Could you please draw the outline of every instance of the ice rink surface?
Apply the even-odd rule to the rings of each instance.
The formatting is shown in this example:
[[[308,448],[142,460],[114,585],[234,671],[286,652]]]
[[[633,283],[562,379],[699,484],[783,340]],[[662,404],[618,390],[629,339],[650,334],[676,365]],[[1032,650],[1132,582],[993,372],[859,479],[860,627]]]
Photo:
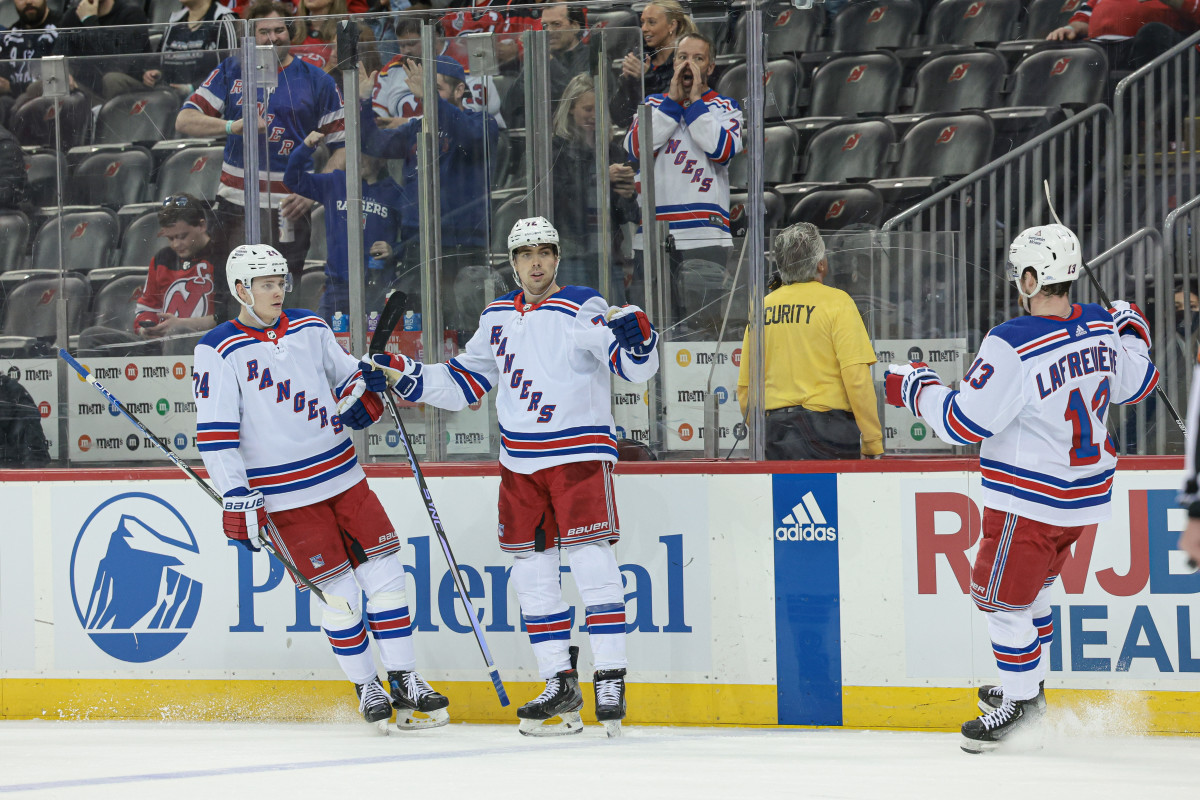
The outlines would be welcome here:
[[[408,798],[631,798],[839,798],[976,800],[980,798],[1200,798],[1200,739],[1100,734],[1084,720],[1061,719],[1001,752],[972,756],[959,751],[957,734],[837,730],[628,727],[622,739],[606,739],[602,728],[591,724],[580,735],[538,739],[521,737],[513,726],[452,724],[441,729],[381,735],[365,722],[336,724],[0,721],[0,796],[50,798],[204,798],[210,800],[283,797]]]

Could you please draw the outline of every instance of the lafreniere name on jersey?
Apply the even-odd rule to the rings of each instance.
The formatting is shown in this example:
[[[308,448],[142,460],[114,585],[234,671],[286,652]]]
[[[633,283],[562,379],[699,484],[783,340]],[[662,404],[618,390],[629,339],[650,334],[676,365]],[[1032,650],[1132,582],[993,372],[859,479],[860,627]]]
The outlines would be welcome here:
[[[1117,352],[1109,347],[1101,344],[1082,348],[1066,353],[1035,376],[1039,395],[1043,399],[1049,396],[1060,388],[1069,380],[1095,373],[1114,373],[1117,360]]]

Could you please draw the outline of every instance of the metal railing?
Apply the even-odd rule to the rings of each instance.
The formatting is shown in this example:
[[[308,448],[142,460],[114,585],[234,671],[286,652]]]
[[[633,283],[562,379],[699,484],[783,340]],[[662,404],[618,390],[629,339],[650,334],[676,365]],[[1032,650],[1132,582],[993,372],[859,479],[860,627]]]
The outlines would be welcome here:
[[[1193,177],[1196,173],[1195,128],[1198,56],[1196,50],[1200,37],[1198,32],[1121,80],[1114,91],[1112,108],[1116,119],[1116,135],[1112,158],[1122,164],[1122,184],[1115,197],[1120,234],[1158,223],[1179,200],[1197,194]]]
[[[977,346],[984,333],[999,322],[1018,313],[1015,291],[1011,293],[1007,274],[1007,248],[1012,238],[1023,228],[1052,221],[1043,190],[1043,180],[1049,183],[1057,211],[1065,224],[1077,233],[1086,253],[1096,253],[1106,245],[1107,232],[1112,230],[1113,206],[1105,200],[1105,189],[1115,182],[1115,161],[1108,157],[1113,139],[1113,113],[1107,106],[1097,104],[1059,124],[883,223],[882,233],[906,231],[912,233],[954,231],[961,237],[954,264],[966,281],[968,304],[966,335],[971,346]]]
[[[1192,307],[1191,296],[1195,295],[1200,305],[1200,243],[1196,239],[1195,233],[1200,225],[1200,194],[1173,209],[1165,218],[1162,227],[1165,268],[1170,270],[1172,298],[1175,312],[1173,317],[1167,313],[1159,314],[1166,328],[1165,335],[1160,335],[1155,354],[1162,359],[1163,380],[1172,399],[1189,397],[1194,364],[1200,344],[1196,332],[1200,325],[1200,310]]]

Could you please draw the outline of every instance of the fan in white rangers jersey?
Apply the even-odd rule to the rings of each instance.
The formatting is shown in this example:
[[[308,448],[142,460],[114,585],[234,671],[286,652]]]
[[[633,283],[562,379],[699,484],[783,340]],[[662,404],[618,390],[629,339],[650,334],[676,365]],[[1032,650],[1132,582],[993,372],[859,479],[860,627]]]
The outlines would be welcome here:
[[[1025,229],[1009,247],[1009,270],[1029,314],[991,329],[956,391],[949,388],[923,363],[890,366],[885,381],[888,402],[923,418],[941,440],[956,444],[979,444],[984,506],[983,534],[972,570],[971,593],[977,607],[985,613],[1002,684],[977,691],[982,715],[962,725],[962,749],[970,753],[991,749],[1013,731],[1040,718],[1045,708],[1043,680],[1053,628],[1049,594],[1072,545],[1087,524],[1107,520],[1116,456],[1106,425],[1110,404],[1139,403],[1154,390],[1160,375],[1149,359],[1150,329],[1137,307],[1120,301],[1110,311],[1096,304],[1071,304],[1068,291],[1082,270],[1079,242],[1072,232],[1059,224]]]
[[[615,425],[610,409],[610,373],[634,382],[647,380],[658,370],[657,334],[642,310],[632,305],[613,310],[595,290],[577,286],[559,287],[555,280],[560,258],[558,232],[544,217],[518,220],[508,237],[508,251],[520,288],[487,305],[464,353],[443,364],[423,364],[385,353],[359,363],[369,388],[383,390],[390,383],[402,397],[453,410],[463,409],[497,387],[497,411],[502,438],[499,537],[501,549],[513,555],[512,581],[546,690],[518,711],[522,733],[534,735],[577,733],[583,728],[578,714],[583,702],[570,638],[571,616],[561,593],[559,547],[566,551],[585,609],[585,621],[594,657],[597,718],[616,736],[625,713],[624,679],[626,672],[624,591],[613,548],[620,534],[610,472],[617,457]]]
[[[322,625],[342,669],[355,684],[364,718],[385,728],[395,706],[401,728],[434,727],[448,723],[447,699],[433,690],[416,671],[403,566],[395,556],[400,542],[378,498],[368,487],[346,427],[361,429],[379,418],[383,407],[377,395],[366,391],[356,360],[342,351],[325,322],[310,310],[283,310],[284,295],[291,283],[285,258],[267,245],[242,245],[229,254],[227,275],[230,292],[243,305],[237,319],[215,326],[196,346],[194,376],[198,446],[212,481],[225,499],[223,525],[226,537],[257,552],[260,531],[269,531],[275,547],[324,593],[348,599],[349,610],[322,604]],[[391,696],[380,683],[369,644],[368,627],[388,675]],[[362,592],[367,594],[365,626],[358,603]]]

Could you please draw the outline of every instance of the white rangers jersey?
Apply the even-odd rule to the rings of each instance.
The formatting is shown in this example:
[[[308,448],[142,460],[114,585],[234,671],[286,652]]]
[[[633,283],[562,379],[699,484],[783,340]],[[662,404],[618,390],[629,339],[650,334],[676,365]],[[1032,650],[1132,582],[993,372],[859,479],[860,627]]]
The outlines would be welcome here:
[[[980,467],[985,507],[1056,525],[1073,526],[1106,521],[1116,460],[1115,448],[1106,428],[1109,404],[1138,403],[1154,391],[1159,375],[1141,338],[1117,335],[1112,315],[1098,304],[1073,305],[1069,318],[1026,316],[1003,323],[990,331],[956,391],[944,386],[927,386],[919,395],[920,414],[940,439],[955,444],[980,443]]]
[[[709,89],[699,100],[684,108],[664,94],[648,96],[645,101],[652,109],[656,219],[667,222],[676,247],[681,250],[713,246],[731,246],[728,164],[741,149],[743,118],[738,103]],[[638,119],[635,115],[625,139],[625,148],[632,160],[641,164],[641,146]],[[640,225],[632,241],[635,249],[643,249],[642,229]],[[639,204],[642,200],[640,166],[636,180]]]
[[[560,464],[593,460],[617,461],[615,422],[611,413],[610,373],[632,382],[647,381],[659,368],[657,349],[639,359],[619,347],[604,318],[610,307],[594,289],[569,285],[536,305],[527,305],[519,289],[492,302],[482,311],[478,329],[462,353],[444,364],[423,365],[415,390],[406,398],[456,411],[480,400],[493,387],[497,388],[497,412],[502,444],[500,462],[511,471],[526,474]]]
[[[274,327],[263,332],[232,320],[210,330],[195,348],[193,382],[196,401],[198,448],[214,485],[222,495],[239,486],[262,491],[268,512],[308,505],[343,492],[365,478],[348,433],[337,416],[337,398],[348,384],[360,376],[358,362],[339,346],[326,322],[308,310],[286,310]]]
[[[413,95],[407,84],[407,73],[402,64],[402,58],[396,56],[377,75],[372,94],[372,108],[377,117],[397,117],[409,119],[423,116],[422,100]],[[493,116],[501,128],[505,127],[501,113],[501,96],[491,76],[477,77],[468,75],[466,82],[467,89],[462,99],[462,108],[466,111],[483,111]]]

